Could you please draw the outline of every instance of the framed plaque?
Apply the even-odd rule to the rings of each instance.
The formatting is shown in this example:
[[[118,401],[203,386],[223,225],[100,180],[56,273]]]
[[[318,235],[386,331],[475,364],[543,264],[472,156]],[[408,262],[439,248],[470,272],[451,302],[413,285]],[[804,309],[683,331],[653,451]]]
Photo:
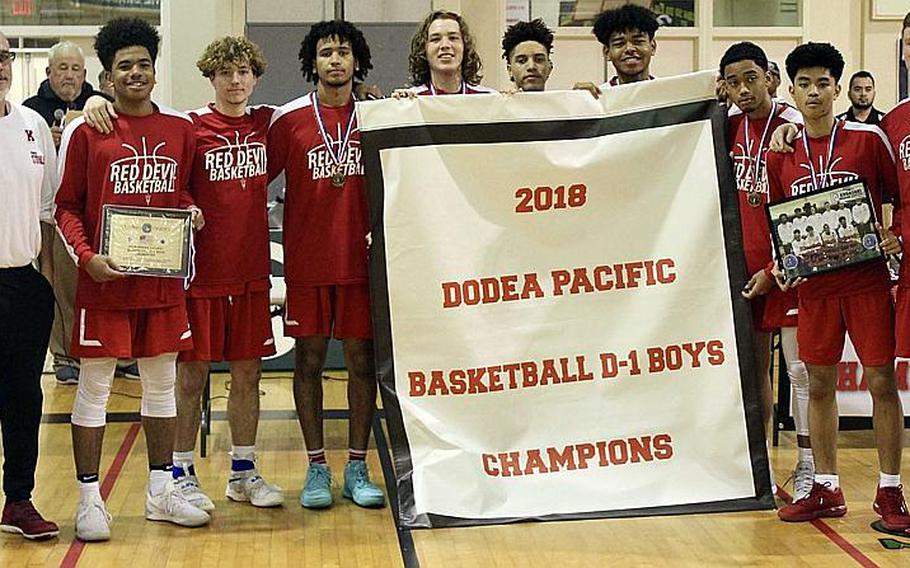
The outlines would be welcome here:
[[[108,256],[126,273],[148,276],[184,278],[189,277],[190,257],[190,242],[192,231],[192,212],[188,210],[104,205],[101,232],[101,254]]]
[[[886,257],[880,248],[880,237],[875,227],[876,221],[875,210],[864,180],[858,179],[771,204],[766,208],[778,265],[786,278],[808,277],[871,261],[881,260]]]

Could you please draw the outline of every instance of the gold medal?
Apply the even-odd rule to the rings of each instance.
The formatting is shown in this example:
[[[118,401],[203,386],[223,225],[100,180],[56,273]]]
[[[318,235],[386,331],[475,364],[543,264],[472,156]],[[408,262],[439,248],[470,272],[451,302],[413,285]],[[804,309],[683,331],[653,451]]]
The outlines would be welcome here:
[[[331,176],[331,181],[333,186],[337,188],[341,188],[345,185],[346,178],[345,174],[341,170],[341,168],[336,168],[333,172]]]
[[[747,191],[747,201],[750,206],[754,208],[759,207],[762,203],[761,193],[757,191]]]

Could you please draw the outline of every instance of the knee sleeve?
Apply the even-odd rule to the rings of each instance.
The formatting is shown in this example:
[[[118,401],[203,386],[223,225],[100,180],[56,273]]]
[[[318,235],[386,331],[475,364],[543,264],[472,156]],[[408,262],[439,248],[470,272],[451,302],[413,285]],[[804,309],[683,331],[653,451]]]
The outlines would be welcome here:
[[[798,361],[787,361],[787,373],[791,383],[796,390],[805,389],[808,395],[809,381],[809,377],[806,365],[802,361],[796,360]]]
[[[78,426],[87,427],[103,427],[106,423],[106,408],[110,393],[117,359],[111,358],[82,358],[80,364],[79,382],[71,416],[71,423]]]
[[[175,394],[176,372],[176,353],[167,353],[153,358],[139,358],[138,363],[142,387],[141,416],[156,418],[172,418],[177,416]]]

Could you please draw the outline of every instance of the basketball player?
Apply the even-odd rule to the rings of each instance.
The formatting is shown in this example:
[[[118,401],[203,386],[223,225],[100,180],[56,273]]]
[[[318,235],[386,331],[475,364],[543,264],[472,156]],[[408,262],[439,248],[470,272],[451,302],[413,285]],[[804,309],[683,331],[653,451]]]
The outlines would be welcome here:
[[[482,65],[480,57],[475,47],[475,42],[466,22],[461,15],[445,10],[436,10],[427,15],[419,25],[411,41],[411,52],[409,58],[409,71],[413,87],[408,89],[397,89],[391,94],[395,98],[410,98],[417,96],[455,94],[475,94],[496,92],[479,84],[482,78]]]
[[[838,417],[836,400],[837,364],[840,360],[847,332],[855,346],[873,401],[873,421],[881,475],[873,507],[889,530],[908,530],[910,523],[900,484],[901,442],[903,415],[894,375],[894,317],[889,291],[890,283],[884,261],[865,264],[817,276],[808,281],[784,282],[784,287],[799,286],[799,320],[798,338],[801,356],[808,366],[810,381],[810,428],[816,468],[814,484],[809,495],[778,510],[778,515],[783,521],[798,522],[824,517],[842,517],[847,511],[837,472],[836,443]],[[786,69],[791,82],[790,92],[805,122],[791,154],[769,153],[767,166],[771,201],[822,189],[838,183],[864,178],[876,210],[880,213],[883,194],[893,192],[897,186],[894,162],[887,139],[879,127],[835,120],[833,105],[840,92],[839,82],[845,63],[838,49],[826,43],[809,43],[798,46],[786,59]],[[900,241],[888,231],[882,231],[881,249],[889,254],[901,251]]]
[[[287,183],[284,211],[285,275],[287,294],[285,309],[285,335],[296,338],[294,388],[296,406],[307,449],[309,467],[300,502],[306,508],[327,508],[333,503],[332,480],[324,448],[322,374],[329,337],[342,339],[348,372],[348,400],[350,409],[348,462],[345,468],[342,495],[363,507],[382,507],[386,500],[381,490],[371,482],[365,460],[376,395],[368,278],[367,236],[369,223],[353,90],[355,80],[361,81],[372,67],[370,51],[362,32],[347,21],[324,21],[313,26],[303,41],[299,54],[304,78],[317,84],[315,90],[282,106],[272,118],[268,141],[268,166],[270,179],[285,171]]]
[[[522,91],[544,91],[549,77],[553,68],[553,64],[550,58],[554,36],[552,32],[541,19],[536,19],[529,22],[518,22],[507,29],[502,40],[503,57],[506,61],[510,77],[516,89]]]
[[[773,416],[773,395],[769,374],[771,357],[770,338],[773,331],[779,328],[794,401],[794,414],[800,456],[793,474],[795,494],[802,498],[811,490],[814,471],[808,425],[809,380],[805,365],[800,361],[796,335],[796,319],[797,299],[794,291],[785,293],[778,289],[767,267],[773,256],[765,210],[768,200],[767,174],[765,166],[770,134],[778,125],[802,121],[796,109],[773,101],[768,91],[768,60],[763,50],[752,42],[740,42],[728,48],[720,62],[720,71],[725,83],[728,99],[733,105],[728,125],[738,191],[745,257],[750,278],[742,295],[752,302],[754,352],[766,434],[770,433]]]
[[[184,526],[199,526],[209,523],[210,515],[186,501],[174,483],[171,472],[176,416],[174,389],[177,352],[192,347],[182,280],[125,275],[111,258],[100,254],[102,205],[112,205],[190,209],[193,201],[186,190],[195,146],[194,128],[190,117],[151,103],[159,36],[153,27],[140,19],[124,18],[109,21],[97,34],[94,47],[114,86],[117,118],[112,135],[102,136],[78,119],[66,129],[60,148],[62,179],[56,201],[56,222],[79,267],[76,301],[77,326],[73,333],[72,352],[81,358],[79,384],[72,414],[72,438],[80,496],[75,523],[76,537],[87,542],[110,539],[110,518],[99,491],[99,470],[107,404],[117,358],[138,358],[142,385],[142,422],[146,437],[150,473],[145,508],[146,519],[167,521]],[[194,207],[194,225],[202,226],[202,215]]]
[[[659,23],[654,13],[648,9],[635,4],[626,4],[618,8],[604,11],[597,17],[592,31],[602,46],[604,58],[612,64],[617,74],[606,83],[599,86],[589,81],[576,83],[574,89],[588,90],[596,99],[605,88],[647,80],[655,78],[650,74],[650,63],[657,49],[655,34],[659,27]]]
[[[900,193],[898,202],[904,204],[910,203],[910,160],[905,149],[910,143],[910,101],[904,100],[887,113],[880,124],[889,139],[897,157],[896,169]],[[896,353],[897,357],[910,357],[910,263],[905,255],[900,267],[896,298],[896,323],[895,327]],[[902,22],[903,54],[905,62],[910,62],[910,12]],[[910,236],[910,216],[903,212],[895,222],[897,233],[906,239]],[[844,208],[845,217],[851,214]],[[862,221],[854,219],[854,224]],[[864,217],[868,213],[862,212]]]

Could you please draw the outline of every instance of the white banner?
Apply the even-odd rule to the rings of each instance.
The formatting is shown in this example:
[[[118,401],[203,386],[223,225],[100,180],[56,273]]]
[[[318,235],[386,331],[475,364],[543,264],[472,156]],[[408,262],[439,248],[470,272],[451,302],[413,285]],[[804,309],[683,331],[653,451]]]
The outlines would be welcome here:
[[[373,212],[373,292],[377,353],[396,465],[402,522],[409,526],[439,526],[529,519],[747,509],[773,506],[752,369],[749,309],[738,293],[745,281],[735,197],[725,145],[723,110],[713,102],[713,73],[702,73],[615,89],[598,101],[584,92],[422,98],[366,103],[358,109]]]

